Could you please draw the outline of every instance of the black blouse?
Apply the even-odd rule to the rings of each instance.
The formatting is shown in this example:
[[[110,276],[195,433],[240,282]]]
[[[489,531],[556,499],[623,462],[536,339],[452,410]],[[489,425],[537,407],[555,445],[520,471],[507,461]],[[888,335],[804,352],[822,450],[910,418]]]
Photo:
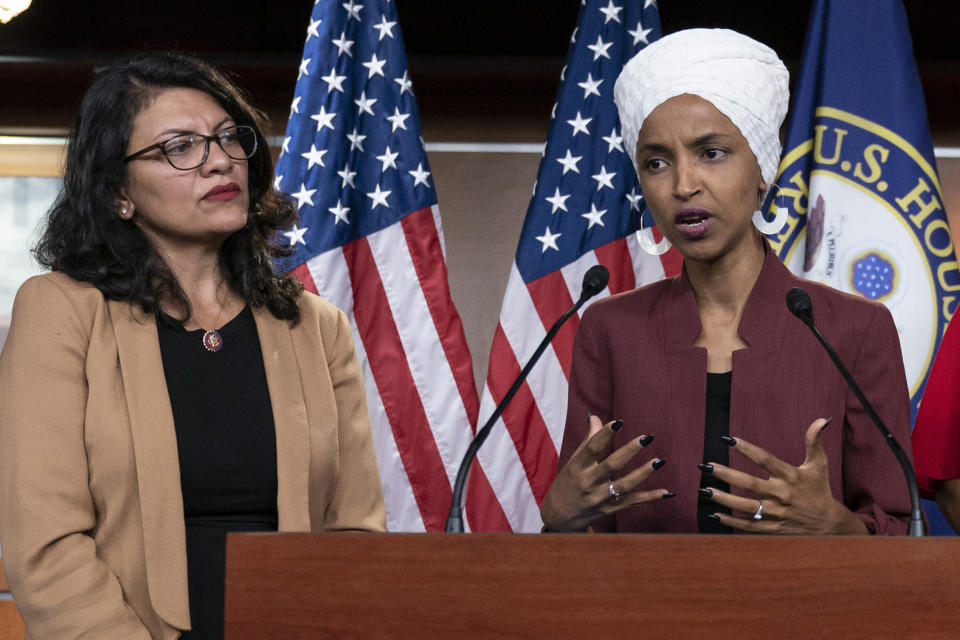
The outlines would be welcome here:
[[[157,324],[163,367],[175,423],[186,529],[189,597],[192,630],[182,635],[181,639],[222,639],[224,631],[224,586],[226,533],[241,531],[275,531],[277,527],[277,459],[274,421],[260,344],[252,312],[247,308],[220,329],[224,347],[218,352],[208,351],[203,344],[204,330],[186,331],[178,321],[160,313]]]
[[[727,466],[729,461],[729,447],[720,437],[729,433],[729,426],[732,372],[722,373],[707,373],[706,409],[703,462],[715,462]],[[698,501],[697,518],[699,533],[728,534],[733,532],[732,528],[705,517],[714,513],[731,513],[731,510],[701,496]],[[700,487],[729,491],[729,485],[709,473],[702,473]]]

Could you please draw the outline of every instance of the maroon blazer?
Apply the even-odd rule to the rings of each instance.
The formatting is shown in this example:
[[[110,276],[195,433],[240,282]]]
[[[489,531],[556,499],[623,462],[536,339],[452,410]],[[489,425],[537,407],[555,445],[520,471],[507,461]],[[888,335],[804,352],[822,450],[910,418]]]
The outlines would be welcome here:
[[[830,482],[835,497],[857,514],[873,534],[905,534],[910,510],[906,482],[892,452],[809,329],[786,309],[785,293],[797,285],[810,292],[816,324],[838,352],[891,432],[910,453],[909,400],[898,335],[890,312],[882,305],[795,277],[768,248],[762,270],[744,308],[738,334],[750,347],[733,352],[730,433],[764,448],[789,464],[800,465],[805,457],[804,432],[815,418],[834,417],[821,436],[829,461]],[[564,465],[588,432],[588,411],[605,421],[620,418],[625,424],[615,436],[614,447],[648,433],[656,438],[623,473],[656,456],[668,461],[643,487],[672,489],[677,497],[626,510],[593,526],[596,531],[696,533],[696,515],[704,437],[707,351],[693,344],[702,331],[693,293],[685,269],[679,276],[596,302],[586,311],[576,335],[565,432],[558,469]],[[765,471],[731,450],[730,467],[767,478]]]

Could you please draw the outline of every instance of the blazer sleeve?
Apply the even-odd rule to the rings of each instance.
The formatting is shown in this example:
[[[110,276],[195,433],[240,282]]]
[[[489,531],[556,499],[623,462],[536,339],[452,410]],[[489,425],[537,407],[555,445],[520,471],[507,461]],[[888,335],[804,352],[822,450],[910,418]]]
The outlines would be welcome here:
[[[8,581],[30,638],[150,639],[148,630],[126,602],[117,578],[99,558],[91,533],[98,523],[90,490],[83,429],[88,390],[84,372],[92,315],[85,319],[68,295],[48,277],[37,277],[24,284],[16,296],[9,333],[0,360],[0,540]]]
[[[901,535],[907,532],[910,515],[910,504],[906,481],[893,453],[852,391],[846,391],[846,420],[843,444],[843,484],[844,502],[864,523],[871,533],[882,535]],[[852,373],[882,420],[910,457],[909,396],[898,335],[891,313],[881,305],[875,305],[863,332]]]
[[[326,356],[335,398],[339,446],[336,485],[324,517],[324,531],[362,530],[382,532],[386,530],[386,518],[379,473],[376,460],[367,408],[364,380],[353,343],[350,326],[344,312],[337,310],[336,334],[331,344],[325,341]]]

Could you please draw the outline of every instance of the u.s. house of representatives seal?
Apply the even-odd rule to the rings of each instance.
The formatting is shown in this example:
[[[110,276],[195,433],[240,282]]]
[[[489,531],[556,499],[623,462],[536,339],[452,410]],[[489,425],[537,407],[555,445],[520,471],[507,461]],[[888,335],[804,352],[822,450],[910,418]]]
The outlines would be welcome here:
[[[833,108],[818,107],[813,137],[788,150],[781,163],[770,209],[784,205],[790,212],[787,225],[771,244],[793,273],[884,304],[891,310],[899,333],[911,397],[916,407],[920,386],[930,366],[937,346],[960,297],[960,276],[943,207],[943,199],[935,169],[914,146],[894,132],[864,118]]]

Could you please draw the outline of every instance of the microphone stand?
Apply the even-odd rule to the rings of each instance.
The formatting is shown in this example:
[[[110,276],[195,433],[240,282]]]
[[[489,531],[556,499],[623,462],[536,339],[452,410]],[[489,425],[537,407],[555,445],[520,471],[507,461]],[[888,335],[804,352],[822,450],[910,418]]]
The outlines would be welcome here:
[[[550,329],[509,389],[496,407],[493,413],[472,440],[462,460],[455,481],[449,514],[444,531],[450,533],[463,533],[464,529],[461,503],[465,484],[471,464],[478,451],[489,435],[494,425],[514,396],[548,345],[564,323],[590,299],[605,287],[609,278],[609,272],[601,264],[590,268],[584,278],[582,293],[578,301],[559,318]],[[591,281],[592,273],[595,279]]]
[[[787,295],[788,307],[812,332],[821,344],[884,438],[900,465],[905,475],[911,502],[911,517],[908,529],[908,537],[924,537],[924,530],[920,500],[914,469],[901,445],[884,424],[842,361],[814,323],[808,294],[800,288],[793,288]],[[790,295],[797,290],[803,293],[802,299],[798,294]]]

